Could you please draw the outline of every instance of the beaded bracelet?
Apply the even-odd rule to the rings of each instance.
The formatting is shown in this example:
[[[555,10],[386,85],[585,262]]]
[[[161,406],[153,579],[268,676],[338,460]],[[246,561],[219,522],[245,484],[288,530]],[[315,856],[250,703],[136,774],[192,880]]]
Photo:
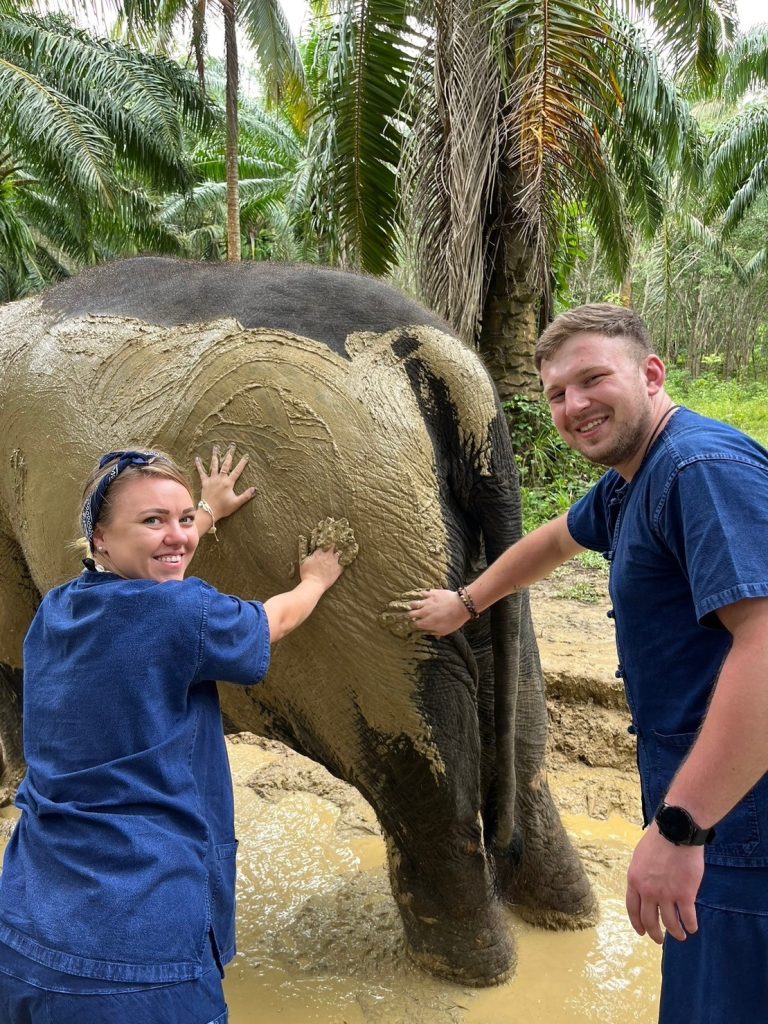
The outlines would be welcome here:
[[[197,504],[197,508],[207,513],[210,517],[212,522],[211,526],[207,532],[213,534],[217,542],[219,540],[217,532],[215,516],[210,505],[206,500],[201,498]]]
[[[465,586],[459,586],[456,592],[469,614],[472,620],[480,618],[480,614],[477,609],[472,598],[469,594]]]

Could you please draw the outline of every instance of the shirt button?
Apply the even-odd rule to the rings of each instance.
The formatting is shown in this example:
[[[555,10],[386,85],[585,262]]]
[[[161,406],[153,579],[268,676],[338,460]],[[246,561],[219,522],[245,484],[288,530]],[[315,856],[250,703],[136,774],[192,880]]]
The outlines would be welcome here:
[[[612,608],[606,612],[606,617],[610,619],[615,619],[615,610]]]
[[[627,733],[631,735],[637,735],[637,731],[636,727],[632,722],[627,728]]]
[[[623,666],[619,664],[615,672],[615,676],[618,680],[619,679],[623,678],[624,674]]]

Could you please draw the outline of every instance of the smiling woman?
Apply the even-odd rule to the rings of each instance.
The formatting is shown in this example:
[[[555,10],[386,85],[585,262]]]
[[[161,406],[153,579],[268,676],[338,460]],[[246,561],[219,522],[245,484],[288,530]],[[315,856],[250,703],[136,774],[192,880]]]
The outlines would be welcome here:
[[[270,645],[304,621],[341,573],[339,554],[330,542],[301,562],[299,585],[262,603],[230,597],[185,574],[203,531],[239,509],[253,497],[255,488],[233,491],[248,459],[235,462],[231,446],[221,462],[215,448],[207,474],[198,460],[203,497],[196,507],[186,475],[163,453],[145,450],[113,451],[102,458],[85,486],[80,524],[92,554],[81,576],[47,593],[24,641],[24,739],[28,770],[16,796],[21,815],[6,852],[0,887],[0,1019],[6,1024],[42,1024],[51,1020],[95,1024],[161,1020],[166,1024],[225,1024],[227,1013],[221,983],[224,965],[234,956],[235,840],[232,791],[215,680],[252,685],[263,679],[270,662]]]

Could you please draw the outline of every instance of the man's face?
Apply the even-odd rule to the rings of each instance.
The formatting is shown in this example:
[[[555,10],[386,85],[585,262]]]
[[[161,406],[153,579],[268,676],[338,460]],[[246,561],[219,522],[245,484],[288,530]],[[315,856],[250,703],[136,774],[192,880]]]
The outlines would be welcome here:
[[[651,394],[656,394],[663,382],[663,365],[657,356],[640,357],[631,342],[584,331],[573,336],[556,351],[552,358],[541,362],[541,377],[555,426],[565,442],[592,462],[621,470],[640,456],[652,429]]]

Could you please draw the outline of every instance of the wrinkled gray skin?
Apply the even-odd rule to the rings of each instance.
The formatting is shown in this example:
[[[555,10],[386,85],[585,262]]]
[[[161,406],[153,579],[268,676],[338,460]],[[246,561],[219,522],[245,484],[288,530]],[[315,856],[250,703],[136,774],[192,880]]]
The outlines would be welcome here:
[[[219,529],[220,543],[203,537],[193,571],[229,592],[262,599],[292,584],[299,535],[327,516],[350,520],[361,553],[307,624],[276,647],[267,682],[252,688],[221,685],[227,724],[282,740],[358,788],[376,810],[386,837],[392,882],[412,957],[428,970],[462,983],[491,984],[509,975],[515,956],[501,906],[513,902],[527,918],[550,927],[583,927],[595,921],[595,900],[551,799],[544,770],[546,714],[541,673],[526,595],[509,598],[461,632],[441,640],[404,632],[381,614],[397,595],[424,586],[457,587],[521,535],[519,492],[510,443],[492,385],[482,365],[434,317],[381,282],[332,271],[269,265],[213,266],[150,258],[100,267],[45,294],[0,309],[0,718],[3,783],[12,788],[21,767],[18,721],[21,690],[21,640],[42,594],[80,568],[72,550],[81,481],[104,450],[138,444],[163,448],[191,467],[193,454],[207,455],[213,442],[235,442],[253,458],[243,484],[257,483],[258,497]]]

